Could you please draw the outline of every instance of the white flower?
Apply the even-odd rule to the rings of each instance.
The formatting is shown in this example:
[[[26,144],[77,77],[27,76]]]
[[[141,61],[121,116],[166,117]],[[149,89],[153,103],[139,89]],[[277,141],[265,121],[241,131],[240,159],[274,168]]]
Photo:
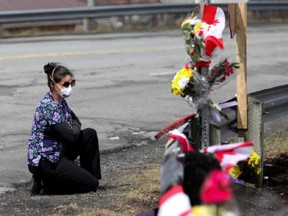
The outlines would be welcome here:
[[[184,89],[189,81],[189,79],[188,78],[183,76],[184,77],[180,77],[182,78],[178,81],[178,85],[179,85],[181,89]]]

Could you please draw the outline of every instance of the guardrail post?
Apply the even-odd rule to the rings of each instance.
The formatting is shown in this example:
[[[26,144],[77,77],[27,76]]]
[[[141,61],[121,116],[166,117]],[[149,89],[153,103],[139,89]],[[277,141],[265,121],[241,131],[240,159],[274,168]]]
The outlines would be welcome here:
[[[211,124],[210,125],[209,131],[210,135],[210,146],[216,145],[220,145],[221,143],[221,129],[215,125]]]
[[[93,18],[85,18],[83,21],[83,25],[84,31],[89,31],[95,29],[96,24]],[[96,0],[87,0],[87,7],[92,7],[96,6]]]
[[[0,24],[0,38],[3,37],[4,31],[3,26],[4,25]]]
[[[263,169],[264,165],[263,162],[264,158],[263,145],[263,134],[264,130],[263,121],[263,102],[260,100],[256,98],[249,96],[248,99],[248,125],[247,140],[252,141],[254,144],[254,150],[256,151],[260,158],[260,162],[261,172],[259,176],[257,176],[255,187],[261,187],[263,182]]]

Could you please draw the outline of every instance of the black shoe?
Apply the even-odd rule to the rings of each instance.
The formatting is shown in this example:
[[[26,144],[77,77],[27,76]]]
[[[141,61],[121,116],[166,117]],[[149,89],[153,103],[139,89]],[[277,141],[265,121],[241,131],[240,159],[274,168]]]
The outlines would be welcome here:
[[[36,195],[40,195],[41,193],[42,187],[43,189],[42,185],[41,180],[40,178],[36,178],[33,174],[31,182],[30,194],[33,196]]]
[[[104,192],[107,188],[107,185],[99,185],[97,189],[100,190],[104,190]]]

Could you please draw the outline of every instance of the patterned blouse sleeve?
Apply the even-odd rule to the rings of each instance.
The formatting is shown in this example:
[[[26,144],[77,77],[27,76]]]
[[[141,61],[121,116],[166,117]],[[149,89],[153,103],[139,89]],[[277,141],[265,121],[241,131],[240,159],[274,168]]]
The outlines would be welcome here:
[[[46,104],[43,111],[44,117],[44,118],[48,123],[48,125],[52,125],[59,124],[65,122],[65,120],[64,113],[60,111],[62,110],[50,104]]]

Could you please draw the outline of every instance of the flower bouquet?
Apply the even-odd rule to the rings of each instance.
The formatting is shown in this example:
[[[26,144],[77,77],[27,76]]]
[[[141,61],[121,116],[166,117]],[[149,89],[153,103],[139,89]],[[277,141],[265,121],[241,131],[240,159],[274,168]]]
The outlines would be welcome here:
[[[191,96],[195,100],[203,97],[210,87],[206,77],[202,76],[198,73],[196,68],[192,69],[191,65],[190,64],[186,64],[179,72],[177,72],[172,81],[172,93],[176,95],[180,95],[184,97],[187,96]]]
[[[234,69],[239,67],[239,63],[231,63],[226,59],[225,59],[213,67],[206,75],[202,75],[198,72],[198,68],[192,68],[191,64],[186,64],[180,71],[176,73],[172,81],[172,85],[171,89],[172,93],[176,95],[180,95],[186,99],[192,106],[196,106],[198,108],[203,104],[207,104],[210,108],[215,110],[226,119],[229,120],[228,116],[223,112],[219,105],[215,103],[209,98],[209,94],[213,85],[218,84],[224,82],[227,77],[234,73]]]
[[[225,15],[221,8],[212,6],[205,5],[203,11],[202,20],[198,19],[193,13],[188,19],[184,20],[181,26],[182,33],[184,37],[186,50],[187,54],[189,55],[190,59],[180,71],[176,73],[172,81],[172,93],[183,97],[192,105],[200,108],[205,104],[219,112],[223,117],[228,118],[222,111],[220,107],[209,98],[209,95],[213,85],[219,84],[225,81],[227,77],[234,73],[235,69],[239,69],[239,63],[230,61],[226,58],[222,60],[211,68],[210,67],[212,59],[215,55],[216,48],[224,49],[222,36],[222,32],[225,26]]]
[[[235,70],[239,68],[239,64],[236,62],[231,63],[226,59],[221,61],[210,70],[208,72],[206,75],[202,75],[198,72],[198,68],[193,67],[191,64],[187,64],[179,71],[175,75],[172,81],[172,93],[176,95],[180,95],[184,97],[188,95],[194,98],[204,97],[205,93],[209,92],[211,88],[214,84],[218,84],[224,82],[226,78],[233,74]]]

